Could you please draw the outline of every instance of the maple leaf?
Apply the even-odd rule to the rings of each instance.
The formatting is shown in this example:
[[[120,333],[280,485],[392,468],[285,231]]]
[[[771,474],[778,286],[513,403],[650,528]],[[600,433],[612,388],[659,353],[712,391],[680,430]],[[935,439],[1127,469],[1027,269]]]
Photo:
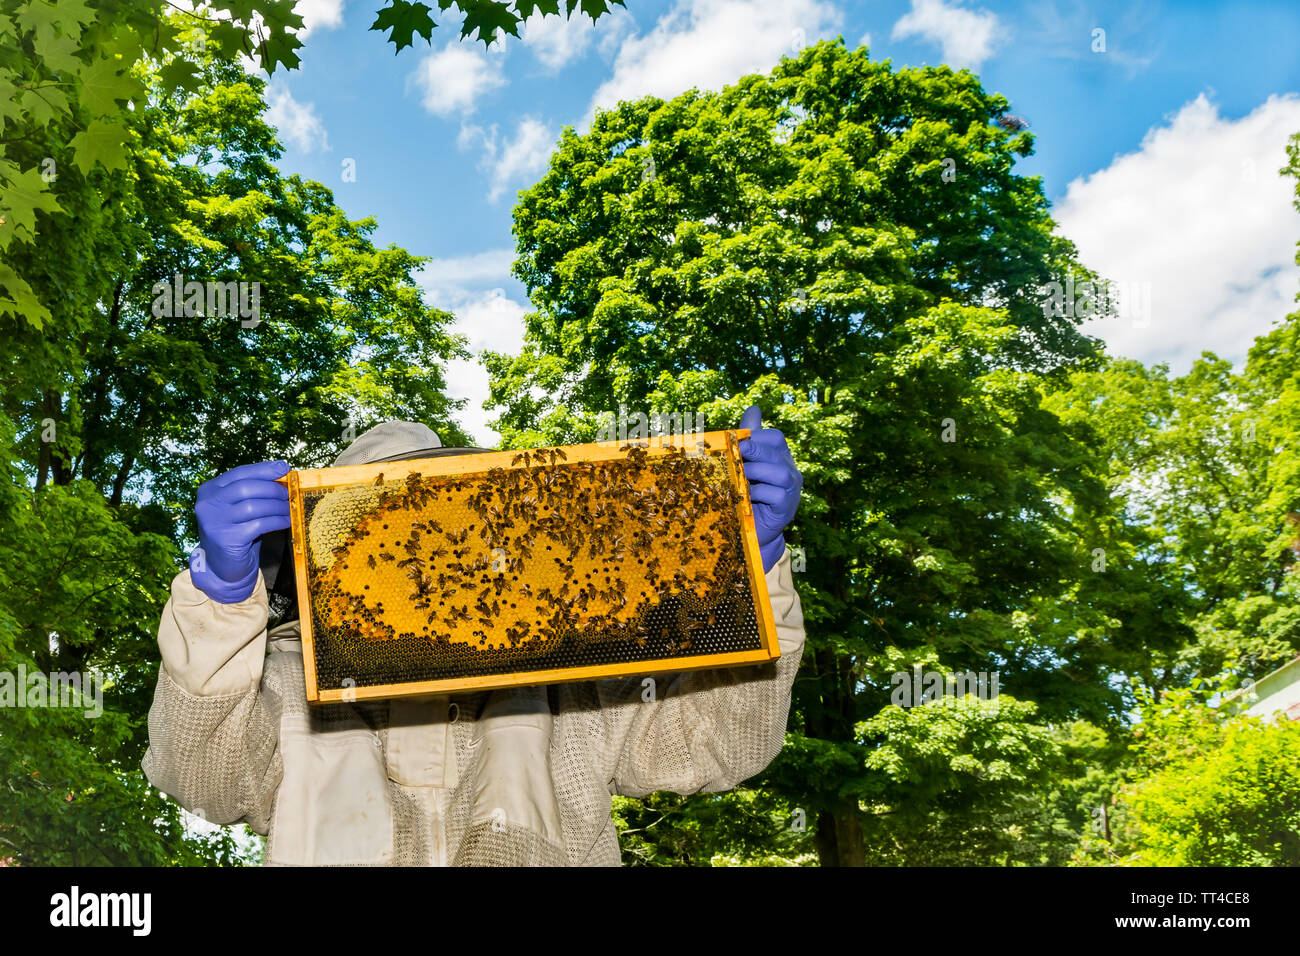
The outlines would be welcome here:
[[[200,78],[197,73],[195,65],[180,57],[176,57],[159,69],[159,75],[164,87],[170,90],[179,89],[189,92],[196,92],[200,86]]]
[[[278,9],[269,7],[261,12],[264,27],[272,31],[268,39],[275,39],[277,35],[292,30],[296,31],[302,28],[305,22],[301,14],[297,13],[292,2],[285,3]]]
[[[59,211],[60,206],[36,166],[26,171],[9,175],[3,193],[5,205],[0,214],[4,217],[3,230],[6,239],[14,237],[32,239],[35,235],[35,212],[39,210],[51,213]]]
[[[69,36],[51,35],[44,38],[38,32],[34,45],[34,52],[46,67],[55,72],[69,72],[76,73],[84,67],[83,62],[74,55],[78,49],[78,40]]]
[[[0,132],[4,127],[4,121],[8,119],[18,119],[22,114],[16,102],[18,88],[0,73]]]
[[[580,0],[580,7],[583,12],[590,16],[594,23],[599,17],[609,12],[610,8],[610,0]],[[623,0],[612,0],[613,3],[619,6],[624,6]]]
[[[96,13],[82,0],[58,0],[57,5],[52,4],[54,15],[62,30],[66,34],[71,34],[74,26],[84,27],[96,21]]]
[[[427,41],[431,42],[432,29],[437,25],[430,16],[431,8],[420,2],[411,3],[406,0],[392,0],[390,5],[379,10],[375,22],[371,25],[370,30],[389,30],[389,40],[395,44],[395,53],[400,52],[404,47],[413,45],[413,34],[418,33]]]
[[[40,45],[50,43],[59,33],[57,12],[53,4],[32,1],[17,11],[16,21],[25,31],[33,33],[38,50]]]
[[[59,89],[51,84],[37,89],[26,89],[20,95],[20,106],[35,122],[43,124],[53,121],[56,117],[67,113],[69,106],[66,95]]]
[[[124,142],[125,128],[118,123],[97,119],[90,122],[86,130],[73,137],[69,144],[74,150],[74,163],[84,174],[88,174],[97,161],[107,169],[119,168],[125,165],[126,157]]]
[[[273,43],[269,40],[262,42],[257,48],[259,58],[263,67],[269,74],[273,74],[278,64],[282,64],[288,69],[298,69],[301,60],[294,50],[302,45],[295,35],[286,33]]]
[[[38,329],[51,318],[51,313],[36,297],[34,292],[25,280],[5,264],[0,263],[0,288],[8,292],[9,296],[0,298],[0,314],[6,313],[25,318],[29,324]],[[0,219],[0,224],[4,223],[5,219]]]
[[[119,71],[118,63],[114,59],[102,58],[92,63],[82,72],[81,103],[95,115],[116,115],[119,111],[115,101],[132,99],[143,92],[143,85],[131,75]]]
[[[235,55],[241,52],[250,55],[252,54],[249,38],[250,34],[248,30],[231,22],[222,20],[208,25],[208,44],[230,55]]]
[[[458,4],[465,15],[460,36],[463,40],[477,30],[478,38],[488,46],[496,39],[498,30],[518,38],[518,24],[521,17],[499,0],[461,0]]]
[[[545,15],[559,15],[559,0],[517,0],[515,6],[521,20],[528,20],[536,11]]]

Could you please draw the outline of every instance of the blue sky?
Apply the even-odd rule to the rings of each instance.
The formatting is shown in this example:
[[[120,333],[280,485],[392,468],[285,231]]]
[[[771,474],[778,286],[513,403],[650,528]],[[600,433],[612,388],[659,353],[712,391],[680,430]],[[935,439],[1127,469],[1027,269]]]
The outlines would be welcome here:
[[[1036,153],[1018,164],[1021,173],[1042,176],[1062,232],[1078,243],[1083,260],[1131,291],[1119,320],[1087,330],[1104,337],[1114,352],[1184,370],[1203,348],[1240,360],[1253,338],[1294,307],[1300,274],[1294,262],[1300,217],[1290,205],[1291,185],[1277,176],[1287,136],[1300,129],[1300,4],[1293,2],[1007,2],[962,0],[636,0],[592,27],[587,18],[535,20],[497,53],[457,39],[459,24],[443,14],[431,47],[422,41],[396,55],[381,33],[367,31],[381,0],[302,0],[298,8],[308,21],[301,69],[274,79],[268,97],[287,149],[280,166],[328,184],[350,216],[378,219],[377,239],[434,258],[423,278],[433,302],[455,312],[474,349],[518,350],[526,297],[508,272],[512,256],[511,207],[515,193],[535,180],[561,127],[583,127],[595,106],[649,93],[667,97],[693,86],[716,89],[747,73],[765,71],[800,44],[837,36],[899,66],[947,63],[977,69],[985,86],[1004,95],[1036,134]],[[471,401],[462,419],[482,444],[496,441],[481,407],[487,379],[474,362],[451,369],[452,390]],[[345,162],[355,162],[355,182],[342,180]]]

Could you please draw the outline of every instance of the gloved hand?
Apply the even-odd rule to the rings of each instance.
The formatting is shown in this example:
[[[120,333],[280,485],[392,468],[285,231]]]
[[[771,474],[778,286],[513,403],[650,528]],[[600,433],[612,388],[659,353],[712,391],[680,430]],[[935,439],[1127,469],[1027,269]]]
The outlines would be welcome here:
[[[192,583],[214,601],[225,604],[237,603],[247,599],[254,591],[258,577],[261,537],[264,533],[289,528],[290,516],[287,487],[274,481],[290,471],[286,461],[273,461],[239,466],[201,485],[198,490],[195,510],[199,527],[199,547],[189,557]]]
[[[785,550],[783,532],[797,511],[803,480],[795,464],[784,435],[779,429],[761,427],[761,412],[757,406],[750,406],[743,414],[739,428],[751,430],[751,437],[743,440],[739,444],[745,474],[748,481],[757,535],[765,571],[771,571]]]

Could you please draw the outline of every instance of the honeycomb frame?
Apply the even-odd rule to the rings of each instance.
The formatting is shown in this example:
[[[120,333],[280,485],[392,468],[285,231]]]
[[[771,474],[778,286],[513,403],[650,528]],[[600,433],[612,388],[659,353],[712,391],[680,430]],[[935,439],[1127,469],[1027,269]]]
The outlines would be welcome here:
[[[292,471],[282,479],[288,489],[307,699],[313,704],[458,692],[756,664],[781,656],[739,446],[748,430],[730,430],[681,436],[473,454]],[[504,527],[464,519],[522,512],[526,502],[533,520],[510,548],[495,547],[489,572],[484,552]],[[569,623],[531,631],[517,606],[560,608],[549,620]],[[570,494],[557,494],[541,520],[536,500],[520,492],[554,481]],[[385,609],[382,596],[369,604],[365,580],[386,591],[405,588],[406,597]],[[462,579],[434,586],[434,560],[455,561]],[[549,588],[531,590],[542,573],[562,577],[558,598]],[[431,609],[421,631],[411,622],[437,601],[439,586],[450,610]],[[596,532],[554,523],[563,516],[596,529],[601,515],[611,530]],[[483,582],[475,619],[467,614],[469,595]],[[491,615],[514,615],[512,627],[501,629]],[[568,597],[570,585],[592,577],[575,598]],[[568,561],[546,551],[571,549]],[[680,483],[660,489],[660,476]],[[556,529],[538,533],[548,520]],[[572,510],[581,498],[587,510]],[[573,656],[570,665],[551,662]]]

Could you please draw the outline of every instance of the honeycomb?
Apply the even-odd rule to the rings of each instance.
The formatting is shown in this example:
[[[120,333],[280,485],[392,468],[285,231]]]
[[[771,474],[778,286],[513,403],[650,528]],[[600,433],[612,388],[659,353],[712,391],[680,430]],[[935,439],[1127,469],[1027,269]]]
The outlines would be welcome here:
[[[737,508],[740,498],[724,448],[692,453],[674,446],[652,454],[642,445],[626,445],[601,460],[570,461],[563,447],[515,453],[506,465],[469,474],[425,475],[408,462],[390,463],[368,483],[300,489],[306,560],[307,597],[317,688],[323,691],[536,672],[536,683],[547,683],[547,671],[761,650],[764,644]]]

